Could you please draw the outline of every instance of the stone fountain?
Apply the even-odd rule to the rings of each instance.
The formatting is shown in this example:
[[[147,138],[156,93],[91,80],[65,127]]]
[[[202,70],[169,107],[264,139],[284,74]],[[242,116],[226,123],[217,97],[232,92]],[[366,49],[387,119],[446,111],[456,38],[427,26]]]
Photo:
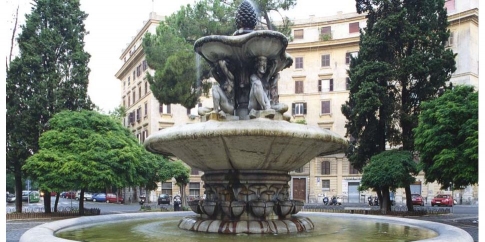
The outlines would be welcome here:
[[[204,232],[236,234],[241,233],[260,234],[291,233],[311,230],[315,227],[310,219],[295,215],[304,207],[304,202],[290,199],[289,172],[301,167],[317,156],[343,152],[348,142],[331,131],[305,125],[290,123],[290,116],[285,113],[289,106],[279,102],[277,84],[280,71],[292,65],[293,61],[290,55],[285,52],[288,42],[287,38],[279,32],[268,30],[254,30],[257,20],[256,13],[249,2],[245,1],[239,6],[236,18],[237,31],[231,36],[209,36],[201,38],[194,43],[194,50],[211,65],[213,76],[218,83],[212,87],[213,108],[204,107],[199,109],[202,122],[172,127],[153,134],[143,143],[150,152],[177,157],[193,168],[202,169],[206,199],[188,202],[190,207],[197,215],[183,218],[179,225],[181,229]]]

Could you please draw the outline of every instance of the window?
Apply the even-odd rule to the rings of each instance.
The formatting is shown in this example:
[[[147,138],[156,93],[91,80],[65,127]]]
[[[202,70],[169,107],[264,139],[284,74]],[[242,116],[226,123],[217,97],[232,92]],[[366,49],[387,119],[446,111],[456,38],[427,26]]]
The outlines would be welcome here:
[[[328,92],[333,91],[333,79],[328,79],[326,80],[318,80],[318,91],[321,92]]]
[[[330,180],[322,180],[322,191],[330,191]]]
[[[326,55],[322,55],[321,58],[321,66],[324,67],[329,67],[330,65],[330,55],[328,54]]]
[[[143,130],[141,134],[141,142],[143,143],[148,136],[148,130]]]
[[[304,170],[304,168],[302,167],[299,168],[294,171],[297,173],[302,173]]]
[[[191,168],[191,175],[199,175],[199,170],[195,168]]]
[[[133,98],[133,105],[135,103],[136,97],[136,93],[134,88],[132,92]]]
[[[125,97],[123,97],[123,107],[127,107],[125,105]]]
[[[189,185],[189,200],[194,200],[198,198],[199,198],[200,194],[200,183],[196,182],[190,182]]]
[[[297,29],[299,30],[294,30],[294,38],[297,39],[303,39],[304,37],[304,30],[302,29]]]
[[[131,103],[129,92],[128,94],[128,106],[130,106],[130,101]]]
[[[130,112],[129,115],[129,121],[130,125],[132,123],[134,123],[135,117],[135,113],[134,112]]]
[[[321,173],[323,175],[329,175],[330,173],[330,161],[324,161],[322,162]]]
[[[136,118],[137,122],[140,122],[141,120],[141,107],[139,107],[136,111]]]
[[[143,70],[144,72],[147,68],[147,61],[145,60],[142,61]]]
[[[352,164],[349,164],[349,174],[359,174],[358,170],[354,168]]]
[[[324,101],[321,101],[321,114],[329,114],[331,113],[330,106],[330,101],[328,100]]]
[[[292,103],[292,115],[302,115],[307,114],[307,104],[305,103]]]
[[[135,77],[136,72],[137,71],[133,70],[133,81],[135,81],[136,75]]]
[[[346,90],[350,90],[350,78],[348,77],[346,77]]]
[[[191,114],[191,109],[190,108],[186,108],[186,114],[189,115]]]
[[[295,60],[295,69],[303,69],[303,57],[296,57]]]
[[[143,67],[140,65],[142,64],[138,65],[136,69],[136,74],[138,78],[141,74],[141,68]]]
[[[355,58],[356,57],[358,56],[358,52],[350,52],[346,53],[346,64],[350,64],[351,58],[351,56]]]
[[[126,88],[126,81],[124,81],[123,84],[123,90],[127,89]]]
[[[170,104],[166,105],[160,104],[159,109],[159,113],[170,114],[171,112],[171,106]],[[164,111],[165,109],[165,113]]]
[[[303,87],[303,81],[295,81],[295,92],[296,94],[301,93],[303,93],[304,92]]]
[[[128,77],[128,88],[130,85],[130,77]]]
[[[146,117],[148,114],[148,105],[146,101],[145,104],[145,111],[144,116]]]
[[[349,23],[349,33],[358,33],[360,29],[359,26],[359,22],[352,22],[354,23]]]
[[[332,39],[331,28],[332,27],[328,26],[326,27],[322,27],[320,30],[320,34],[321,40],[326,41],[326,40],[330,40]]]
[[[141,86],[139,86],[139,98],[143,97],[142,96],[141,90]]]
[[[170,197],[172,194],[172,183],[170,182],[162,182],[162,194],[168,194]]]
[[[146,81],[145,83],[145,94],[146,96],[148,89],[148,85]]]
[[[447,42],[446,40],[445,46],[453,46],[453,36],[454,36],[453,32],[450,32],[450,37],[449,35]]]

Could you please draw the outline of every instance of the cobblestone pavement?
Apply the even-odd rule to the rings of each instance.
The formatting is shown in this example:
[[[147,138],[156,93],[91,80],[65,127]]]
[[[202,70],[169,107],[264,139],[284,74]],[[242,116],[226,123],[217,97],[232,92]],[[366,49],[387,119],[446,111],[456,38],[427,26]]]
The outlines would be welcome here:
[[[433,215],[425,216],[407,217],[413,219],[429,221],[442,223],[458,227],[464,230],[470,234],[474,240],[474,241],[478,241],[478,227],[479,229],[478,220],[478,214],[448,214],[444,215]],[[18,242],[23,233],[29,229],[44,223],[55,221],[54,219],[44,219],[40,220],[16,220],[6,221],[6,242]],[[135,212],[138,210],[126,206],[123,210],[127,210],[124,212]],[[111,213],[122,213],[122,211],[112,211]],[[107,212],[102,214],[108,214]]]

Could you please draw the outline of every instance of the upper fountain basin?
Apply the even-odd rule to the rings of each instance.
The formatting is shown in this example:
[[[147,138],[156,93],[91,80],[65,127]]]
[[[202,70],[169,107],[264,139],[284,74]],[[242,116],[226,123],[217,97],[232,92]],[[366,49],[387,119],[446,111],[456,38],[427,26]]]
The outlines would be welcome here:
[[[158,131],[147,138],[144,143],[145,147],[152,152],[177,157],[190,166],[203,171],[218,170],[253,170],[257,169],[283,171],[290,171],[300,168],[316,156],[344,152],[348,142],[334,132],[316,127],[280,121],[259,118],[250,120],[220,122],[212,120],[206,122],[176,126]]]

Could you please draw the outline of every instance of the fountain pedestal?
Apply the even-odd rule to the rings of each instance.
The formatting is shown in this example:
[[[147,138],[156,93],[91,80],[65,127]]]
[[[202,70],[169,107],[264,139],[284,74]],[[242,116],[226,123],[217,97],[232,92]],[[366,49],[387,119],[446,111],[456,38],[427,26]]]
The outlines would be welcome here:
[[[206,191],[206,200],[196,200],[188,203],[192,210],[200,215],[196,217],[186,217],[179,223],[179,228],[194,231],[224,233],[286,233],[307,231],[313,229],[314,225],[309,218],[293,216],[303,208],[303,201],[289,199],[289,187],[288,183],[290,179],[288,172],[280,171],[256,170],[243,170],[239,171],[227,170],[207,171],[202,177]]]

